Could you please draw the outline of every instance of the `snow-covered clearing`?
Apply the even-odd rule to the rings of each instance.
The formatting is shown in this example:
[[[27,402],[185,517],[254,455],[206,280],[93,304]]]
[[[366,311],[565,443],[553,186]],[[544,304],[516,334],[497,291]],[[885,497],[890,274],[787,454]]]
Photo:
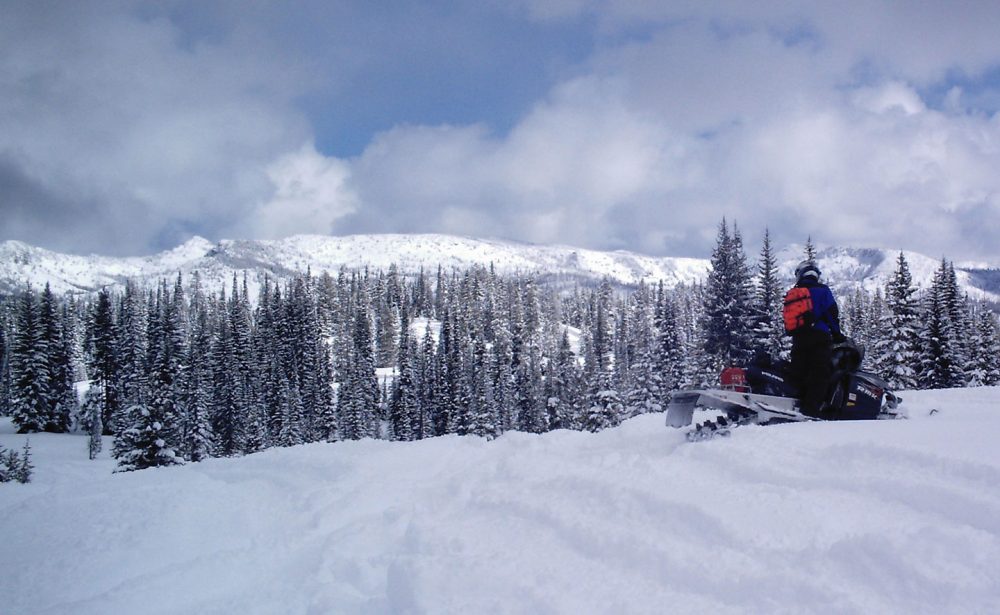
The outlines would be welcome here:
[[[97,462],[87,461],[85,436],[31,435],[35,475],[33,483],[0,485],[0,513],[4,530],[0,561],[0,612],[13,613],[720,613],[732,612],[947,613],[997,612],[1000,595],[1000,388],[905,393],[912,420],[857,423],[821,423],[739,428],[731,438],[692,444],[663,424],[663,415],[647,415],[597,435],[562,431],[543,435],[510,433],[492,442],[454,436],[407,444],[369,441],[273,449],[250,457],[115,475],[106,451]],[[23,441],[3,419],[0,444],[19,450]],[[944,411],[927,418],[931,406]]]

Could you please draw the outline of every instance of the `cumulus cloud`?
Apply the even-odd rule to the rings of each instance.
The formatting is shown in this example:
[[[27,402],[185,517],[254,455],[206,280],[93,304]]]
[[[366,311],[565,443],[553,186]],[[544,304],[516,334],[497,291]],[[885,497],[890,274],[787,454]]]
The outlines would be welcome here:
[[[1000,163],[1000,119],[985,112],[961,110],[953,99],[945,110],[930,108],[918,89],[920,82],[952,65],[978,71],[988,64],[980,47],[966,45],[952,22],[941,26],[946,58],[917,61],[896,50],[871,59],[897,66],[897,70],[857,80],[855,72],[867,53],[869,39],[836,21],[827,32],[816,22],[810,40],[790,39],[787,29],[768,28],[756,14],[754,25],[722,31],[712,21],[664,28],[645,38],[611,46],[592,57],[585,75],[560,84],[507,134],[498,136],[481,127],[404,127],[381,136],[358,161],[352,182],[370,219],[383,220],[395,230],[445,228],[469,234],[499,234],[523,239],[682,254],[706,253],[719,217],[735,218],[752,239],[768,226],[778,241],[802,241],[808,234],[824,243],[902,247],[961,258],[988,253],[991,249],[982,228],[996,229],[1000,180],[990,171]],[[925,11],[906,22],[929,25],[937,15]],[[893,14],[884,7],[868,16],[881,25]],[[559,11],[583,10],[587,7],[568,2]],[[912,48],[911,36],[901,36],[903,50]],[[972,27],[970,38],[981,38],[982,28]],[[348,220],[347,228],[374,229]]]
[[[287,46],[265,12],[234,10],[224,27],[198,37],[160,13],[59,4],[59,10],[30,10],[35,4],[7,3],[0,11],[0,201],[7,235],[69,250],[96,245],[133,253],[174,244],[186,234],[268,238],[303,232],[444,232],[684,255],[707,255],[720,217],[737,221],[751,245],[768,226],[777,242],[802,241],[808,234],[821,243],[887,246],[961,258],[996,259],[992,242],[1000,228],[1000,118],[988,101],[1000,100],[990,76],[1000,67],[1000,40],[993,31],[1000,8],[989,3],[825,3],[680,1],[527,0],[502,8],[546,32],[592,39],[578,63],[553,72],[550,84],[508,124],[489,116],[490,101],[479,101],[482,121],[469,121],[471,95],[462,91],[451,122],[392,121],[349,158],[323,155],[321,121],[302,112],[304,98],[326,87],[351,98],[354,109],[365,96],[362,59],[378,54],[356,34],[345,52],[323,50],[321,66],[305,56],[325,39]],[[413,11],[384,23],[398,66],[387,74],[406,74],[407,93],[433,92],[434,118],[448,117],[448,93],[420,81],[421,66],[408,63],[406,28],[428,32],[435,12]],[[462,32],[463,19],[483,19],[468,11],[449,18],[449,32]],[[486,64],[490,49],[481,46],[473,56]],[[337,20],[349,19],[351,11],[340,7]],[[346,74],[337,59],[361,72]]]
[[[267,174],[274,187],[274,192],[270,199],[248,212],[244,219],[233,225],[239,236],[274,239],[302,233],[327,234],[333,232],[337,220],[357,210],[359,200],[347,185],[349,166],[343,161],[319,154],[311,143],[297,151],[281,157],[267,168]]]
[[[309,127],[289,103],[297,81],[293,73],[268,61],[265,50],[230,40],[228,46],[205,44],[185,46],[176,27],[166,19],[143,17],[116,4],[38,3],[5,3],[0,15],[0,151],[10,171],[24,186],[12,195],[8,183],[0,184],[0,208],[16,220],[16,230],[4,223],[4,235],[62,249],[81,251],[97,249],[133,254],[173,245],[195,232],[210,235],[244,213],[247,207],[268,193],[265,166],[309,137]]]

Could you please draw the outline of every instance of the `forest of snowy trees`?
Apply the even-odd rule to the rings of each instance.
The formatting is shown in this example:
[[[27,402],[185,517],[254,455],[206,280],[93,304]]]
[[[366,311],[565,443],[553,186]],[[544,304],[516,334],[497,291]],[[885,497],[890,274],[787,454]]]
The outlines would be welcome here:
[[[370,437],[408,441],[451,433],[494,437],[508,430],[604,429],[636,414],[661,410],[674,388],[714,384],[723,365],[747,362],[758,347],[774,355],[787,351],[780,318],[783,291],[767,233],[755,265],[747,259],[739,230],[722,222],[706,283],[674,288],[641,285],[628,293],[615,291],[610,282],[562,293],[540,286],[533,275],[500,275],[488,268],[430,272],[407,279],[396,270],[304,274],[283,285],[267,280],[251,299],[244,277],[217,294],[203,292],[198,276],[161,281],[154,289],[128,283],[122,293],[104,290],[89,298],[57,297],[48,289],[29,289],[0,304],[0,414],[11,415],[20,432],[84,430],[91,434],[91,456],[99,452],[102,434],[114,436],[114,455],[122,471],[252,453],[269,447]],[[865,366],[881,374],[895,390],[1000,384],[1000,327],[995,313],[960,293],[952,263],[943,260],[930,288],[917,293],[902,253],[891,281],[876,293],[839,297],[844,331],[869,349]],[[78,386],[85,381],[86,395],[78,405]]]

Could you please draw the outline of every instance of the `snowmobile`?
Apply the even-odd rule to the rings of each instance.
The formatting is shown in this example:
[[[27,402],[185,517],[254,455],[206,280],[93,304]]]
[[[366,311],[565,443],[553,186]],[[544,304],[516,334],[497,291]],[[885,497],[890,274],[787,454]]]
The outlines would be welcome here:
[[[832,376],[824,407],[817,417],[805,415],[800,411],[799,388],[791,377],[788,362],[774,360],[760,352],[748,367],[728,367],[720,374],[721,387],[677,391],[671,394],[666,419],[667,426],[682,428],[691,425],[695,409],[718,410],[720,417],[699,423],[686,435],[689,441],[705,440],[718,436],[728,436],[733,428],[748,424],[766,425],[780,423],[825,420],[869,420],[906,418],[898,408],[902,400],[890,390],[885,382],[872,373],[860,369],[865,350],[848,338],[832,347]]]

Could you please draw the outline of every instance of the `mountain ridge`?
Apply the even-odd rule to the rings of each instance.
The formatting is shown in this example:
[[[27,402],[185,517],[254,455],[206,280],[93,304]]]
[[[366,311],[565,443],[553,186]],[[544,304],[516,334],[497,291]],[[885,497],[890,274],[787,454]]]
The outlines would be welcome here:
[[[310,270],[315,276],[327,271],[335,275],[341,268],[387,270],[394,264],[403,275],[434,274],[439,267],[448,272],[477,265],[494,267],[499,273],[534,273],[542,283],[562,289],[594,284],[606,277],[622,289],[662,281],[666,287],[703,282],[709,269],[710,259],[683,257],[656,257],[623,250],[601,251],[562,245],[542,245],[440,234],[375,234],[338,236],[298,235],[278,240],[229,239],[213,242],[197,235],[174,248],[153,255],[130,257],[84,256],[63,254],[15,240],[0,242],[0,293],[13,293],[30,285],[37,288],[49,283],[54,293],[88,294],[105,287],[119,288],[130,278],[146,284],[181,274],[188,278],[197,270],[203,287],[212,293],[230,285],[234,275],[241,279],[244,274],[253,290],[267,277],[285,279]],[[898,249],[829,247],[818,250],[817,259],[827,281],[840,294],[862,288],[870,292],[883,287],[895,269]],[[1000,304],[1000,269],[955,266],[960,285],[973,298]],[[942,260],[904,250],[916,287],[927,288]],[[794,243],[775,253],[782,282],[791,283],[791,273],[805,249]]]

